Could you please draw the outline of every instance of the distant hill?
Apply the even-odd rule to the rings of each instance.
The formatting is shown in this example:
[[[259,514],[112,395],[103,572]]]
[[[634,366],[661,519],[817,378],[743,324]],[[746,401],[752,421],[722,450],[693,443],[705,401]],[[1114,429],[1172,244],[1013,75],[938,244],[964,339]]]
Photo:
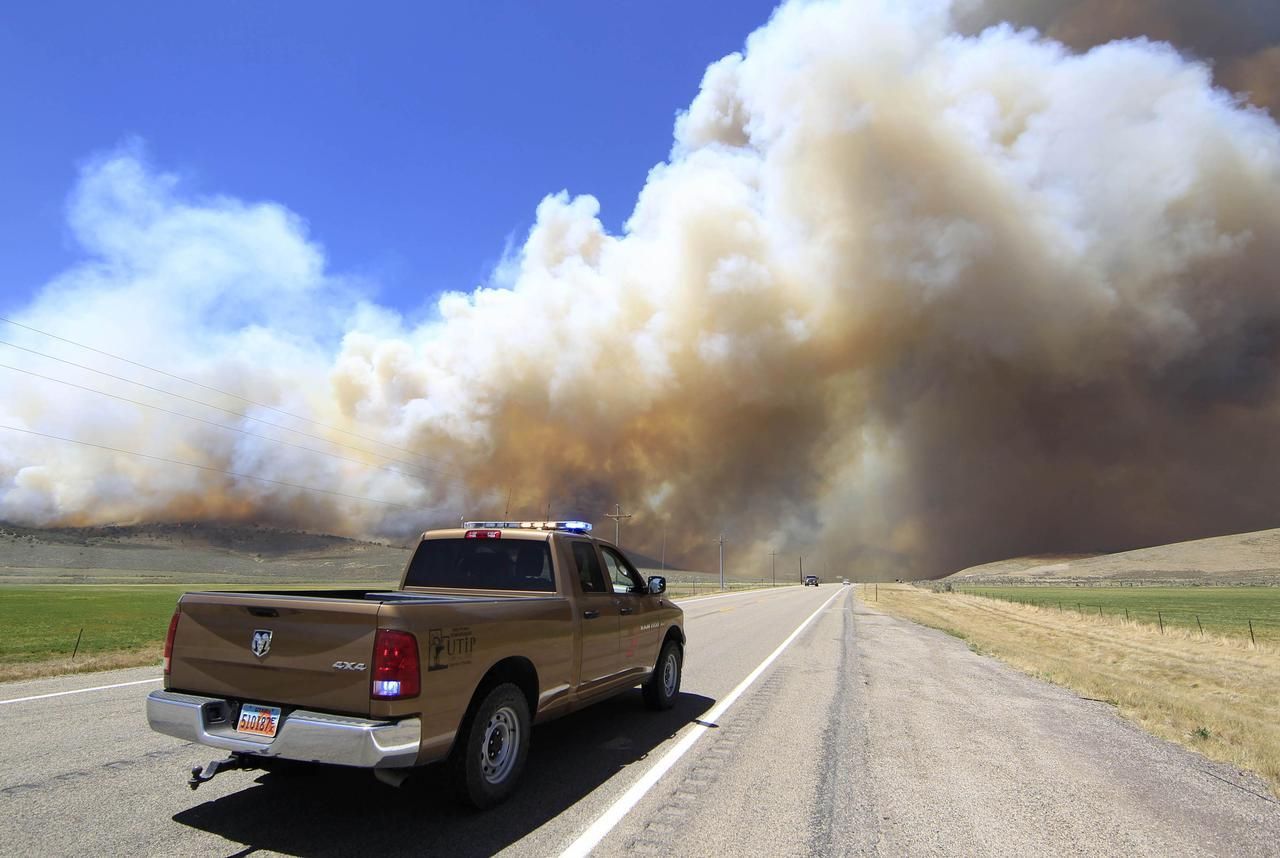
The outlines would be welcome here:
[[[336,582],[382,584],[397,581],[414,545],[385,544],[330,535],[236,523],[193,522],[70,528],[33,528],[0,522],[0,584],[7,583],[258,583],[317,583]],[[718,578],[712,573],[676,569],[668,564],[665,573],[673,582]],[[630,550],[626,553],[645,575],[659,574],[660,560]]]
[[[182,583],[205,581],[222,583],[338,581],[384,583],[397,579],[409,554],[409,547],[250,525],[199,522],[75,528],[29,528],[0,522],[0,582],[15,583],[65,582]]]
[[[970,567],[940,580],[954,584],[1119,584],[1251,584],[1280,585],[1280,528],[1203,539],[1101,555],[1055,555],[1017,558]]]

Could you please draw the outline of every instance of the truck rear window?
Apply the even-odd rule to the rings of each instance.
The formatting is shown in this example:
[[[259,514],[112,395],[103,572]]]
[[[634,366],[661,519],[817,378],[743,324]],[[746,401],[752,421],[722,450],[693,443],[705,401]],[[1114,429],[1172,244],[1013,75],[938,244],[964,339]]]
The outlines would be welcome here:
[[[420,543],[410,563],[404,586],[419,587],[554,592],[555,588],[549,545],[546,541],[453,538],[427,540]]]

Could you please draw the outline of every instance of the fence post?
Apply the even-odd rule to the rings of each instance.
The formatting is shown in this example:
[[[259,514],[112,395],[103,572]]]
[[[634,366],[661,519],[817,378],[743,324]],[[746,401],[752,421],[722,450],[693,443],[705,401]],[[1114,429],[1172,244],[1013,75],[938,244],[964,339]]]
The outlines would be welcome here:
[[[1103,610],[1101,605],[1098,606],[1099,612],[1099,617],[1102,618],[1103,616]]]
[[[1254,632],[1251,619],[1249,619],[1248,622],[1251,640],[1252,644],[1256,646],[1256,639],[1254,635]]]
[[[1164,630],[1162,616],[1161,612],[1157,611],[1159,627],[1162,635],[1164,634]]]
[[[1078,612],[1081,617],[1083,616],[1082,605],[1079,603],[1077,603]]]
[[[1198,615],[1196,615],[1197,623],[1200,633],[1203,639],[1204,634],[1202,625],[1200,619]]]
[[[73,653],[71,659],[74,660],[78,651],[78,647],[81,641],[82,636],[83,632],[83,626],[79,632],[73,649]]]

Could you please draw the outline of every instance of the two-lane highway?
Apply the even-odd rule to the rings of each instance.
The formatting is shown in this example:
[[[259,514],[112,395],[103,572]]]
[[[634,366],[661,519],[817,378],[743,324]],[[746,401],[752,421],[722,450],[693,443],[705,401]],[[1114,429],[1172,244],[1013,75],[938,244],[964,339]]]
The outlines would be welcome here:
[[[1261,782],[1144,734],[1098,705],[970,652],[962,641],[881,614],[855,600],[850,588],[823,586],[688,600],[685,604],[689,648],[683,694],[674,711],[654,715],[632,693],[536,729],[525,778],[512,801],[484,813],[469,813],[454,803],[442,771],[429,769],[398,790],[377,784],[367,772],[305,769],[278,773],[230,772],[192,793],[185,786],[187,768],[217,755],[148,731],[142,709],[153,669],[0,685],[0,854],[387,854],[519,854],[835,855],[1180,854],[1280,855],[1280,809]]]

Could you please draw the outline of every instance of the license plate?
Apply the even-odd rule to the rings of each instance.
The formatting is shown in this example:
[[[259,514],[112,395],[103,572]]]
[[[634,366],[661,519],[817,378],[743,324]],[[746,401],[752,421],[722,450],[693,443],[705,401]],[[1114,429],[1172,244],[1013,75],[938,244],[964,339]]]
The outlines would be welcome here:
[[[280,707],[270,707],[251,704],[242,704],[236,731],[238,732],[274,738],[278,728],[281,712]]]

